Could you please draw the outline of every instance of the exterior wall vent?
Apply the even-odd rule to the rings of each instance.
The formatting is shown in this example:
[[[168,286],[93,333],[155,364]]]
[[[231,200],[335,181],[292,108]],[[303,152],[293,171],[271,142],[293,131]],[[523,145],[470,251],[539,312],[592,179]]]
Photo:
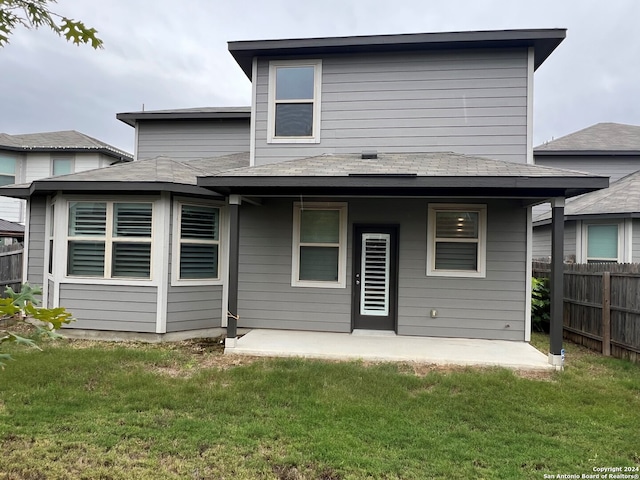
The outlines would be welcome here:
[[[364,159],[376,159],[378,158],[377,151],[373,150],[374,151],[363,151],[362,154],[361,158]]]

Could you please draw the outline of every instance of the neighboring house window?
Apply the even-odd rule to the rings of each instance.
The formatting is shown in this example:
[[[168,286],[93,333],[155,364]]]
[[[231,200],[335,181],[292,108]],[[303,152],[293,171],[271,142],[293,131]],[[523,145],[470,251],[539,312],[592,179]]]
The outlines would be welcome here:
[[[52,160],[52,175],[55,176],[61,175],[65,175],[73,173],[73,159],[66,157],[54,157]]]
[[[178,274],[173,276],[175,280],[220,280],[220,239],[221,211],[219,207],[208,205],[181,203],[177,203],[177,215],[174,219],[175,224],[179,225],[179,231],[174,234],[177,239],[174,243],[174,252],[176,252],[176,258],[173,264],[173,268]]]
[[[16,160],[15,158],[0,156],[0,186],[15,184],[16,180]]]
[[[290,61],[288,62],[271,62],[269,72],[269,115],[268,136],[269,142],[278,143],[318,143],[320,139],[320,102],[321,80],[321,61]]]
[[[309,286],[343,288],[346,284],[346,248],[347,206],[342,203],[310,204],[294,203],[292,281],[292,286]]]
[[[619,224],[588,224],[586,227],[586,236],[587,248],[586,263],[603,263],[618,262],[620,257],[619,252]]]
[[[72,276],[82,276],[106,278],[151,278],[151,254],[153,207],[152,203],[122,202],[82,202],[69,202],[69,212],[67,266],[67,275]]]
[[[486,205],[466,205],[430,204],[428,211],[428,258],[427,275],[439,276],[484,277],[486,268]]]

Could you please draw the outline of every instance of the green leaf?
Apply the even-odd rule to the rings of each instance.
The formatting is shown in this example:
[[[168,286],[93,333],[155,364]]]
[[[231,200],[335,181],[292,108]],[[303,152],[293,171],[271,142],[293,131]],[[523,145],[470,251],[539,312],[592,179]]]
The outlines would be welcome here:
[[[3,370],[6,365],[5,361],[12,361],[14,360],[11,356],[10,354],[2,353],[0,353],[0,369],[1,367]]]

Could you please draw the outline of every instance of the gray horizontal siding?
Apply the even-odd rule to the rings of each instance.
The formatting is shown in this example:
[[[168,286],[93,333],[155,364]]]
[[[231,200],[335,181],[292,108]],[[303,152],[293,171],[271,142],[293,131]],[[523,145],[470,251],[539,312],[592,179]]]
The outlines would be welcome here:
[[[31,197],[29,201],[30,215],[29,221],[28,256],[27,281],[34,285],[43,286],[44,278],[44,260],[45,238],[46,202],[46,197]]]
[[[138,124],[137,159],[152,158],[159,156],[165,156],[180,160],[220,156],[229,154],[249,151],[249,120],[224,120],[190,121],[180,120],[182,121],[164,121],[142,122]]]
[[[640,220],[636,219],[633,219],[632,228],[632,263],[640,263]]]
[[[167,310],[167,332],[171,332],[218,327],[221,326],[222,296],[222,286],[169,286]]]
[[[291,287],[292,222],[292,202],[288,200],[267,200],[263,206],[242,205],[240,225],[239,304],[239,327],[268,328],[344,332],[350,331],[351,320],[350,315],[351,310],[350,295],[348,289],[326,289]]]
[[[54,282],[50,280],[47,281],[48,286],[46,303],[46,307],[49,308],[53,308],[54,306]]]
[[[541,225],[533,228],[532,249],[534,259],[551,259],[551,225]],[[572,263],[581,261],[576,258],[576,221],[566,221],[564,227],[565,227],[563,247],[564,249],[564,260]]]
[[[551,225],[544,225],[533,228],[532,247],[532,255],[534,259],[546,259],[550,258],[551,252]]]
[[[582,157],[576,156],[543,156],[539,155],[535,157],[535,163],[539,165],[587,172],[598,175],[609,176],[611,182],[615,181],[633,172],[640,170],[640,156],[635,157],[595,156]]]
[[[262,206],[243,205],[241,212],[239,295],[239,326],[246,327],[333,331],[351,331],[351,309],[352,227],[354,223],[387,223],[400,225],[399,261],[399,334],[523,340],[524,334],[526,275],[526,211],[515,203],[491,201],[488,208],[487,278],[447,278],[426,276],[426,232],[428,199],[394,200],[349,200],[349,231],[347,273],[347,289],[326,289],[291,287],[292,200],[269,200]],[[432,308],[438,310],[438,317],[432,320],[428,314]]]
[[[426,202],[417,200],[419,208],[396,205],[393,209],[401,221],[400,240],[399,319],[398,334],[413,335],[523,340],[526,281],[526,210],[514,203],[488,202],[487,259],[486,278],[426,277]],[[433,309],[438,311],[437,317],[432,319],[429,312]]]
[[[60,304],[69,310],[73,314],[77,321],[70,324],[68,328],[140,332],[152,333],[156,331],[157,287],[106,285],[69,284],[62,283],[60,287]]]
[[[268,81],[268,60],[261,60],[258,65],[255,124],[256,136],[256,165],[327,153],[350,153],[368,149],[376,149],[381,152],[413,152],[450,151],[526,163],[527,54],[525,49],[519,51],[434,52],[385,55],[331,56],[322,59],[321,144],[267,144]]]

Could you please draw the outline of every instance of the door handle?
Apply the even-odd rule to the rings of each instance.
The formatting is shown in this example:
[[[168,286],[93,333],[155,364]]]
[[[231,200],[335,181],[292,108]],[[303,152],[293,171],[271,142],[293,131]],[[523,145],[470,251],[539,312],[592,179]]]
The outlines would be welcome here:
[[[356,278],[355,283],[356,285],[360,285],[360,273],[356,273],[355,278]]]

